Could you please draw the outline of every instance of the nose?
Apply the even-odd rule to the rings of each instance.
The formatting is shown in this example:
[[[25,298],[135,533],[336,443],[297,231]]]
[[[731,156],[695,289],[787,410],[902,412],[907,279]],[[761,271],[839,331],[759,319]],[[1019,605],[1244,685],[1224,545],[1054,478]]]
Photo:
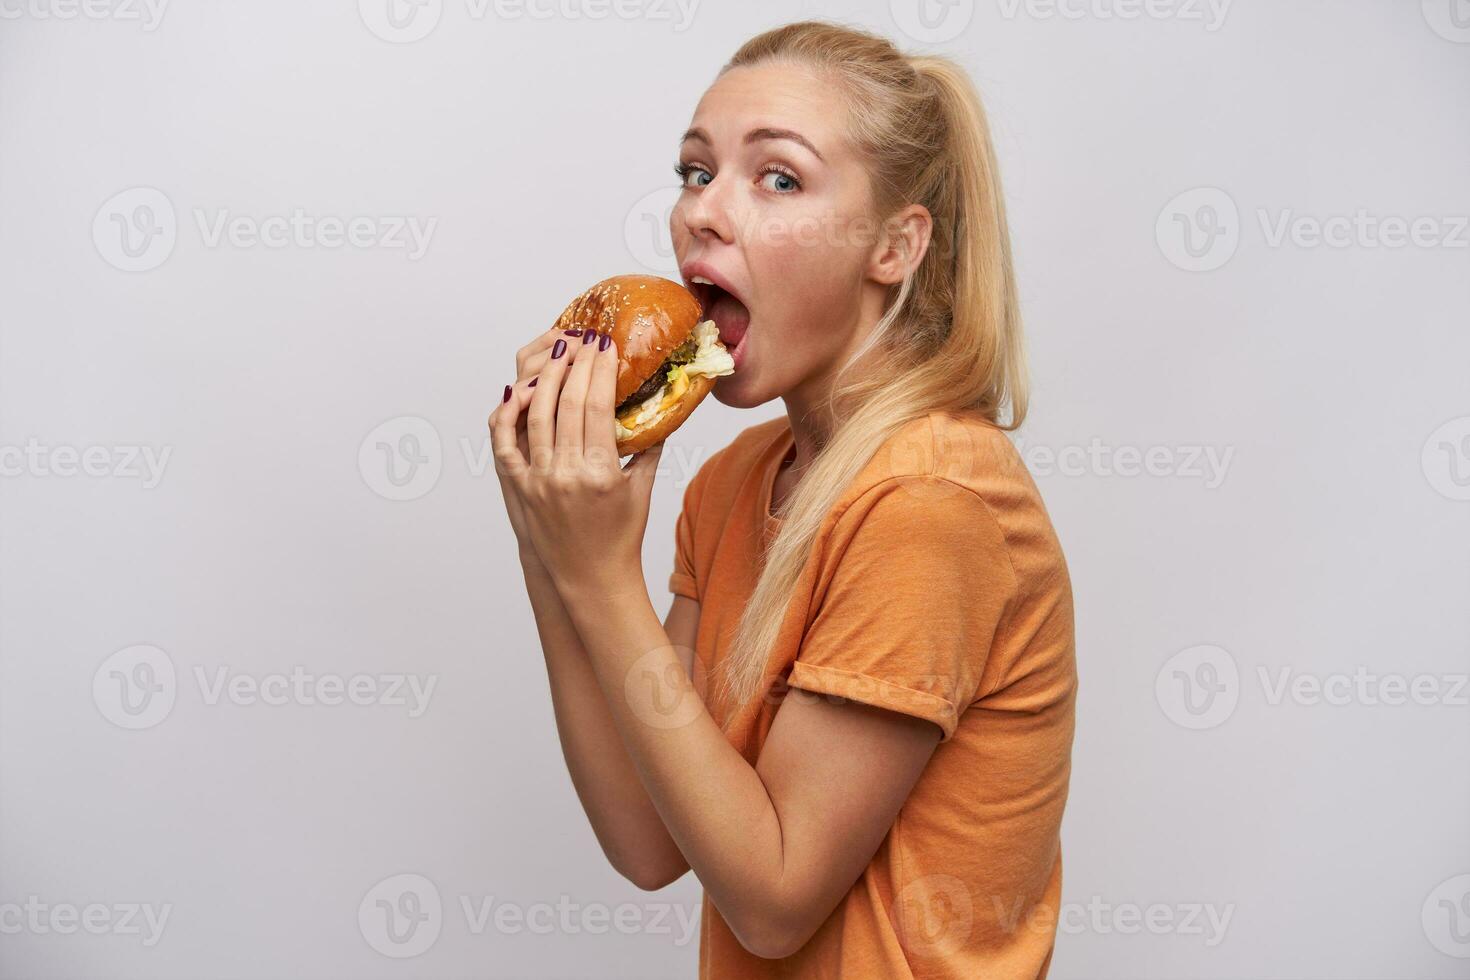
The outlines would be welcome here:
[[[734,220],[728,197],[734,185],[716,176],[707,184],[697,189],[685,190],[674,220],[682,223],[682,230],[696,240],[717,239],[727,244],[733,241]]]

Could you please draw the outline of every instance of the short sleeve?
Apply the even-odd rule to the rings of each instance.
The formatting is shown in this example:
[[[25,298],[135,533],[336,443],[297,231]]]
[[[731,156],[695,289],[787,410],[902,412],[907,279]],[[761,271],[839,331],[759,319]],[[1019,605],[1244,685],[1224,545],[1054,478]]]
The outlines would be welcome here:
[[[695,575],[693,534],[700,496],[701,477],[706,467],[701,467],[684,491],[682,508],[676,522],[674,568],[669,577],[668,588],[671,593],[685,596],[696,601],[700,600]]]
[[[853,502],[835,522],[823,548],[815,609],[788,679],[788,686],[870,704],[932,721],[942,730],[941,742],[953,737],[961,714],[976,695],[994,641],[1017,589],[1003,532],[982,497],[958,483],[933,475],[904,475],[881,481]]]

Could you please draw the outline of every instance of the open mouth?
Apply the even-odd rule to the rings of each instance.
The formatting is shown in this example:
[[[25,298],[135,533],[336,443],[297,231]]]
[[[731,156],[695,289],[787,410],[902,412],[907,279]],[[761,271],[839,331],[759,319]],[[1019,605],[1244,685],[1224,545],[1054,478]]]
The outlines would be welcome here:
[[[728,349],[732,351],[739,345],[749,327],[751,318],[749,310],[736,296],[714,283],[700,276],[692,276],[688,287],[700,304],[703,318],[713,320],[718,330],[721,343]]]

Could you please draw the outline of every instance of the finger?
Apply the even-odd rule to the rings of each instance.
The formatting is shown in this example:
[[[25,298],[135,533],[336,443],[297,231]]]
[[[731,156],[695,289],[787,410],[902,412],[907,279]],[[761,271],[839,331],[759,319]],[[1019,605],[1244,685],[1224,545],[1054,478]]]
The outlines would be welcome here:
[[[586,330],[581,338],[567,342],[578,347],[577,355],[564,381],[561,396],[558,402],[556,445],[559,453],[575,456],[583,454],[586,404],[589,384],[593,366],[596,360],[598,335],[596,331]]]
[[[519,444],[517,429],[522,413],[534,390],[528,387],[524,382],[506,386],[509,397],[502,397],[502,403],[492,413],[489,420],[492,445],[492,456],[503,487],[508,477],[516,487],[527,471],[528,464]]]
[[[651,489],[654,482],[664,443],[662,441],[636,454],[633,459],[623,470],[630,482],[644,499],[651,497]]]
[[[561,337],[581,339],[582,331],[578,329],[564,329],[554,326],[520,349],[516,358],[518,380],[533,376],[543,369],[555,340]]]
[[[592,377],[588,391],[584,429],[585,450],[590,456],[595,454],[599,462],[617,468],[620,459],[616,443],[615,401],[618,366],[618,349],[610,334],[603,334],[598,341],[598,354],[593,360]]]
[[[555,461],[557,420],[556,410],[565,376],[581,345],[580,337],[564,337],[554,340],[547,363],[536,378],[537,384],[533,387],[527,381],[527,386],[532,393],[527,415],[527,427],[530,450],[529,459],[531,470],[543,472],[550,469]]]

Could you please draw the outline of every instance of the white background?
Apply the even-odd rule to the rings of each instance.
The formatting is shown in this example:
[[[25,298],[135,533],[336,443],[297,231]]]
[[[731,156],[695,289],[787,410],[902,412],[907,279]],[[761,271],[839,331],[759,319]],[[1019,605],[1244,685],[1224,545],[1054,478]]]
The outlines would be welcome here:
[[[1071,978],[1456,978],[1470,966],[1470,730],[1462,679],[1470,668],[1470,112],[1470,2],[1445,0],[1164,1],[962,1],[919,21],[913,2],[629,4],[598,19],[583,7],[434,0],[394,28],[385,0],[173,2],[156,21],[140,3],[4,0],[0,22],[0,791],[0,958],[3,977],[693,977],[698,881],[643,894],[607,867],[564,772],[533,623],[485,444],[484,419],[513,373],[513,351],[587,285],[612,273],[673,270],[648,229],[666,220],[678,136],[719,66],[753,33],[806,14],[848,20],[962,60],[989,106],[1010,208],[1035,386],[1033,415],[1018,437],[1049,506],[1074,576],[1081,680],[1072,788],[1063,834],[1066,905],[1052,976]],[[710,453],[783,406],[738,413],[710,400],[664,452],[644,558],[649,588],[662,611],[682,488]],[[433,680],[427,706],[211,698],[219,677],[261,681],[299,668],[314,677]],[[220,217],[257,228],[297,211],[312,221],[368,218],[369,245],[211,239]],[[379,240],[397,217],[433,225],[422,254]],[[96,905],[100,934],[58,932],[51,908]],[[170,910],[156,943],[120,921],[127,904]],[[409,912],[420,898],[421,932],[387,937],[379,898]],[[118,693],[151,664],[157,700],[131,714]],[[1310,221],[1357,217],[1340,246],[1313,242]],[[1387,247],[1380,236],[1421,217],[1421,243]],[[1436,695],[1396,705],[1390,676]],[[1279,683],[1325,681],[1337,704]],[[493,918],[502,903],[547,929]],[[150,480],[143,450],[167,462]],[[1152,472],[1127,469],[1153,449]]]

